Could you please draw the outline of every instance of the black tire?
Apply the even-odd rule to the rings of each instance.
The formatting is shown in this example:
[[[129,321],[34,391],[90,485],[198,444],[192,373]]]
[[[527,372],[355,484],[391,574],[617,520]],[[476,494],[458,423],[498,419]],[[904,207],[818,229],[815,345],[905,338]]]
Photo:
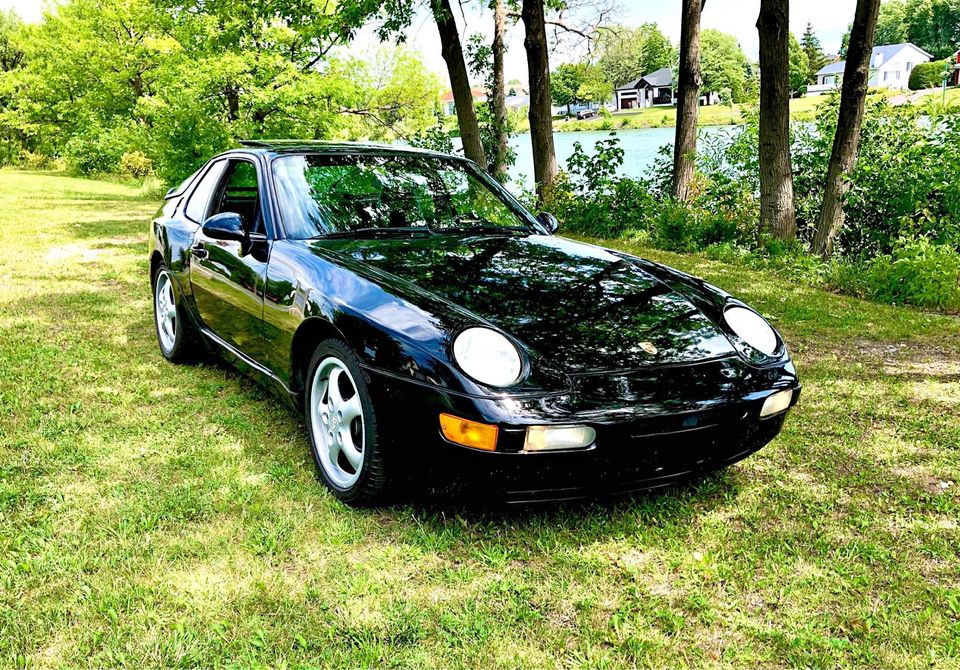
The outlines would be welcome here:
[[[172,340],[161,333],[161,327],[158,305],[161,281],[165,276],[169,282],[175,281],[163,263],[159,263],[155,269],[152,279],[153,308],[155,332],[161,354],[169,361],[180,364],[198,360],[204,351],[199,334],[193,321],[187,313],[185,308],[176,297],[174,291],[174,305],[175,315]]]
[[[312,453],[320,478],[334,496],[344,503],[355,506],[367,506],[383,502],[386,496],[388,482],[387,469],[380,449],[377,421],[366,378],[355,355],[348,345],[337,339],[326,339],[316,347],[307,369],[304,392],[304,415]],[[328,391],[321,391],[322,398],[314,398],[314,383],[320,364],[333,360],[342,363],[349,373],[347,381],[351,383],[359,400],[362,411],[360,429],[362,433],[362,462],[359,468],[352,468],[356,480],[346,484],[336,481],[327,470],[319,449],[327,447],[318,440],[318,433],[325,433],[329,427],[322,424],[313,409],[325,400],[329,402]],[[356,424],[355,418],[346,430],[352,431]],[[347,462],[339,460],[345,466],[351,466]],[[346,457],[338,453],[338,460]]]

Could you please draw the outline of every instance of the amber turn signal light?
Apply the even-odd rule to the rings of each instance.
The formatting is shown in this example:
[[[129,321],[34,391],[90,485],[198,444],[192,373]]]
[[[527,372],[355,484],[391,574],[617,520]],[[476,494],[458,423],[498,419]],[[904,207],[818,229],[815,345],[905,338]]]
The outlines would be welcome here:
[[[442,433],[447,440],[456,444],[475,449],[487,451],[495,451],[496,447],[498,432],[497,426],[485,424],[464,419],[448,414],[440,414],[440,422]]]

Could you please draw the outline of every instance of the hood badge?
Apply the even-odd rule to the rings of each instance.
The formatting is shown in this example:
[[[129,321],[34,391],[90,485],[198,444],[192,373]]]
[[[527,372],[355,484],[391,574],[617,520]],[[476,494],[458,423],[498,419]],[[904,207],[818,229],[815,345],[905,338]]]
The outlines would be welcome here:
[[[657,347],[652,343],[648,341],[640,342],[640,348],[648,354],[651,355],[657,355],[658,351]]]

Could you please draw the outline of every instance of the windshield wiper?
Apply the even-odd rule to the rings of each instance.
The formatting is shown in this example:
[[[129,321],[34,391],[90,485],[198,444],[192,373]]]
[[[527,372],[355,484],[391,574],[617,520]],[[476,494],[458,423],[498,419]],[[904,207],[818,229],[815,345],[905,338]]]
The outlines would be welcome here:
[[[312,239],[374,238],[378,238],[422,236],[429,236],[433,234],[432,230],[422,227],[367,227],[353,230],[335,231],[316,236]]]
[[[506,234],[530,234],[529,228],[505,226],[487,223],[476,224],[463,226],[445,227],[434,231],[439,234],[453,233],[460,234],[481,234],[485,233]]]

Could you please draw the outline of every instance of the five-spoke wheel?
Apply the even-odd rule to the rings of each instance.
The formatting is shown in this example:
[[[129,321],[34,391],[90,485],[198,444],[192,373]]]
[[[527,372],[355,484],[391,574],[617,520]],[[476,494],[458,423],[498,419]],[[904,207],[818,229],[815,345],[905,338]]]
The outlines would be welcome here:
[[[386,481],[384,465],[377,446],[377,432],[375,414],[359,362],[348,346],[339,340],[331,339],[319,344],[309,365],[304,394],[305,414],[313,453],[322,479],[336,496],[346,502],[363,504],[377,501],[384,492]]]
[[[199,333],[191,320],[183,317],[184,312],[178,305],[173,276],[161,262],[155,267],[153,278],[155,327],[159,345],[162,355],[171,362],[180,363],[197,359],[204,350],[200,341]]]
[[[177,339],[178,320],[172,280],[168,272],[164,270],[158,274],[155,284],[155,316],[159,342],[162,352],[168,357],[173,352]]]
[[[323,360],[316,369],[312,382],[312,428],[317,445],[320,463],[326,475],[339,487],[347,488],[356,482],[360,474],[364,457],[364,433],[363,410],[353,377],[343,362],[332,356]]]

